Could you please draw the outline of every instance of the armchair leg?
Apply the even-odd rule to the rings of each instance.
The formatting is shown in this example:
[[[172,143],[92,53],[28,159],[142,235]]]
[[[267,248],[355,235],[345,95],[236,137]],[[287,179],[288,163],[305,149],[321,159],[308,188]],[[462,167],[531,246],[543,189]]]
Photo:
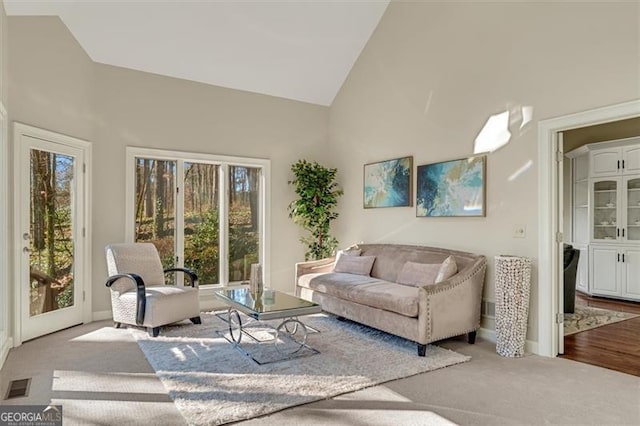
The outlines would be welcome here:
[[[114,327],[117,328],[121,328],[122,324],[119,322],[114,322]]]
[[[148,328],[148,332],[152,337],[156,337],[158,336],[160,331],[160,327],[155,327],[151,328],[152,327]]]
[[[473,344],[475,343],[476,335],[476,331],[473,331],[468,333],[468,342],[469,344]]]
[[[417,346],[418,352],[418,356],[423,357],[425,357],[426,353],[426,344],[419,344],[418,342]]]
[[[196,317],[189,318],[193,324],[202,324],[200,315]]]

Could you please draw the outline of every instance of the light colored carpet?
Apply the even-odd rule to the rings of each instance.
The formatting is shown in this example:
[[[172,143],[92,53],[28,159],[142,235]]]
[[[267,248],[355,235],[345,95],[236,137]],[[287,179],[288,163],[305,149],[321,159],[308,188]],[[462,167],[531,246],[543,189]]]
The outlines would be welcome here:
[[[322,314],[304,317],[304,322],[321,332],[309,334],[308,344],[320,351],[320,354],[260,366],[239,352],[228,342],[217,334],[215,330],[225,330],[228,325],[214,315],[204,313],[202,326],[187,325],[164,328],[158,338],[151,338],[142,330],[130,329],[142,350],[187,422],[194,425],[219,424],[256,417],[313,401],[320,400],[397,379],[468,361],[470,357],[431,345],[427,347],[426,357],[418,357],[415,343],[349,322],[342,322]]]
[[[591,329],[637,317],[640,315],[580,305],[576,305],[574,314],[564,314],[564,332],[565,336]]]
[[[638,377],[561,358],[548,358],[531,355],[520,358],[505,358],[496,354],[495,344],[479,336],[475,345],[469,345],[463,337],[449,339],[437,344],[473,357],[473,361],[389,382],[332,398],[313,402],[241,422],[242,426],[351,426],[428,425],[437,416],[459,425],[551,425],[555,426],[580,425],[640,425],[638,402],[640,387]],[[44,336],[12,349],[5,364],[0,371],[0,395],[4,395],[10,380],[33,377],[29,396],[6,401],[0,400],[0,405],[62,403],[65,426],[147,425],[162,426],[187,425],[129,331],[125,329],[113,329],[111,321],[98,321]],[[67,391],[63,381],[56,384],[58,377],[70,385]],[[81,380],[80,373],[86,373],[86,380]]]

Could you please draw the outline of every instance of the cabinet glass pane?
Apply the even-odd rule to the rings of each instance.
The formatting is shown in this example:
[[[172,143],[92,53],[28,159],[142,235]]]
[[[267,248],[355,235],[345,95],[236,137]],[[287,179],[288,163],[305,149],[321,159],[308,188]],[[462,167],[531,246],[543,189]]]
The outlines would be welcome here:
[[[640,240],[640,178],[632,179],[627,181],[627,186],[626,190],[627,194],[627,236],[627,240]]]
[[[595,240],[614,240],[618,236],[616,235],[617,225],[616,221],[617,215],[617,181],[613,180],[594,182],[593,225],[594,223],[593,236]]]

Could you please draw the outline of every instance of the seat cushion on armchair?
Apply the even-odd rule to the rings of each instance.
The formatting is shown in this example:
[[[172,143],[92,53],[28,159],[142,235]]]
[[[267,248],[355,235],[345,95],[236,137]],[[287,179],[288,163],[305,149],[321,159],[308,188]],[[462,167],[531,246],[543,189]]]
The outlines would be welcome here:
[[[197,288],[167,285],[146,287],[146,308],[143,326],[148,327],[155,327],[173,323],[185,319],[199,316],[200,314]],[[130,324],[135,317],[137,297],[135,290],[120,294],[112,293],[112,301],[114,321]]]

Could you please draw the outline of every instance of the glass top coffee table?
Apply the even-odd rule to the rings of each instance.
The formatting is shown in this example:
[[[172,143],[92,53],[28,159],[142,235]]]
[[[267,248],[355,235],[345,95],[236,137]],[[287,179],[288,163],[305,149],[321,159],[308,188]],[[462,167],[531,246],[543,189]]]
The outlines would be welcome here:
[[[226,303],[229,307],[226,317],[217,315],[228,323],[228,335],[222,335],[239,350],[258,364],[264,364],[275,361],[262,362],[247,351],[240,344],[244,334],[256,342],[266,342],[258,337],[247,329],[251,328],[271,329],[271,338],[266,340],[273,340],[275,350],[284,356],[276,361],[288,359],[304,350],[310,354],[320,353],[306,344],[308,334],[308,330],[318,332],[304,324],[297,317],[322,312],[321,305],[281,292],[267,289],[259,293],[253,293],[247,288],[234,288],[214,291],[216,298]],[[244,318],[240,314],[244,314]]]

